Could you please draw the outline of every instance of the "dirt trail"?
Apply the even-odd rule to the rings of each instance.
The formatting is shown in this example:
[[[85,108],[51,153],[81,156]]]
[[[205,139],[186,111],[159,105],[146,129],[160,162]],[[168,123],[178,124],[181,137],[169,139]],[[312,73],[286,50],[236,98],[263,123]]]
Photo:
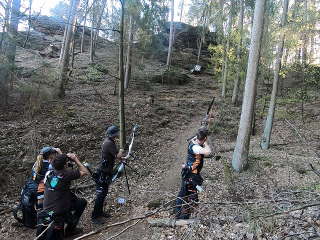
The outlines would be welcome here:
[[[196,131],[199,127],[200,122],[201,118],[199,117],[195,117],[186,128],[186,130],[180,130],[177,134],[177,139],[167,151],[168,159],[170,160],[171,166],[164,177],[161,185],[160,186],[160,190],[164,191],[173,192],[173,193],[177,192],[180,182],[180,176],[181,164],[185,162],[187,150],[187,146],[186,139],[195,134]]]

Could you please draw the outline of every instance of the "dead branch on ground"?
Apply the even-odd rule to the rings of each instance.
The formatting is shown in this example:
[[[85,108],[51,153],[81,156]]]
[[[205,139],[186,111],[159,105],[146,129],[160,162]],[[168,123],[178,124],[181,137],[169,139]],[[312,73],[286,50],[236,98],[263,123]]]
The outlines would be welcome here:
[[[115,235],[107,239],[108,240],[110,240],[117,237],[129,229],[137,224],[143,220],[141,219],[132,224],[128,226],[121,231]]]

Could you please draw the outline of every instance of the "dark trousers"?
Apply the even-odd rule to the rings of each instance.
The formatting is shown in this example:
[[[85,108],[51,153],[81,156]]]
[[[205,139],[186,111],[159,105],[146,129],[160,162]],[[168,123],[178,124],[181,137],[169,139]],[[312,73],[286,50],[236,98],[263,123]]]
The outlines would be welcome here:
[[[96,197],[94,207],[91,218],[94,219],[100,217],[103,213],[103,211],[104,201],[108,193],[109,187],[111,182],[106,180],[105,181],[105,182],[96,184]]]
[[[198,193],[196,188],[190,179],[183,179],[181,185],[180,190],[178,196],[176,200],[176,206],[175,210],[176,218],[179,219],[189,219],[192,211],[192,206],[187,204],[195,203],[198,202]]]
[[[84,199],[75,197],[72,199],[71,208],[65,213],[49,215],[50,210],[44,210],[38,214],[38,226],[36,235],[39,236],[46,229],[49,224],[53,221],[53,223],[49,229],[48,228],[39,240],[62,240],[64,237],[64,224],[68,224],[67,225],[65,232],[67,234],[72,232],[76,227],[79,221],[81,216],[84,211],[87,204],[87,201]]]

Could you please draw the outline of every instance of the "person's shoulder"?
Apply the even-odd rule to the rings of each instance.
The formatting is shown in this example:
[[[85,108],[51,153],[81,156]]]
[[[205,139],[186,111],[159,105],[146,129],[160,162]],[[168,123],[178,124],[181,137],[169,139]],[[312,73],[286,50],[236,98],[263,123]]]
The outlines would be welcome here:
[[[203,149],[199,144],[195,144],[192,146],[192,150],[195,154],[199,154],[199,152]]]

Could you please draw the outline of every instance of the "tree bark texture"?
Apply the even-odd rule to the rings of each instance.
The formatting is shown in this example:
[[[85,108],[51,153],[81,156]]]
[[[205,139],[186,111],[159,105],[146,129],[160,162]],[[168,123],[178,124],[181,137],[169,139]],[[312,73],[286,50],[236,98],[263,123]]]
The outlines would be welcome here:
[[[308,38],[308,34],[306,29],[305,28],[303,35],[303,44],[301,57],[302,61],[302,64],[305,66],[307,62],[307,52]],[[304,21],[307,25],[308,19],[308,0],[304,0]]]
[[[230,48],[230,40],[231,36],[232,24],[233,19],[232,16],[233,12],[231,8],[230,10],[228,22],[228,33],[226,41],[225,51],[224,66],[223,76],[222,83],[223,83],[222,88],[222,97],[225,98],[226,96],[226,89],[228,73],[228,63],[229,59],[228,55]]]
[[[252,121],[252,114],[254,107],[255,98],[256,80],[259,58],[261,42],[261,38],[263,29],[263,24],[264,12],[266,0],[257,0],[255,4],[254,19],[254,23],[251,36],[251,40],[247,70],[245,86],[242,108],[241,116],[239,126],[238,134],[232,160],[232,166],[235,171],[239,172],[245,169],[247,165],[249,149],[250,141],[250,137]]]
[[[125,89],[127,89],[129,85],[129,83],[131,76],[131,72],[132,64],[131,66],[132,50],[133,32],[133,19],[132,15],[130,15],[129,20],[128,41],[127,52],[126,60],[125,77]]]
[[[65,87],[68,81],[68,74],[70,55],[70,47],[73,33],[73,29],[71,25],[73,25],[75,21],[76,14],[79,2],[79,0],[70,0],[70,6],[71,10],[70,11],[71,15],[70,16],[70,20],[68,25],[68,29],[66,33],[66,35],[63,53],[62,54],[60,70],[59,75],[60,84],[59,93],[59,97],[64,97],[65,95]]]
[[[64,30],[64,35],[61,48],[59,60],[59,67],[61,67],[62,62],[64,54],[64,51],[66,42],[67,34],[70,27],[71,29],[71,22],[72,24],[71,18],[72,12],[72,8],[71,6],[73,5],[70,5],[69,9],[68,14],[68,18],[67,23]],[[70,4],[72,3],[72,0],[70,0]]]
[[[11,71],[13,70],[15,62],[16,50],[17,38],[16,40],[18,28],[20,15],[21,0],[14,0],[12,1],[10,21],[9,23],[8,21],[7,32],[5,35],[3,45],[4,43],[3,50],[5,57],[4,62],[0,64],[0,105],[6,106],[8,105],[9,89],[9,85],[11,81]],[[10,6],[7,6],[9,12],[10,10]],[[8,16],[9,18],[9,13]]]
[[[242,70],[241,65],[242,49],[243,37],[243,30],[244,12],[244,0],[241,0],[240,5],[240,14],[238,26],[240,38],[237,50],[237,67],[238,69],[234,83],[234,85],[232,97],[232,104],[236,105],[238,102],[239,86],[241,79],[241,74]]]
[[[168,68],[170,68],[172,55],[173,44],[173,40],[174,36],[173,38],[174,28],[174,0],[171,0],[171,20],[170,27],[169,44],[167,60],[166,64]]]
[[[81,40],[80,51],[82,54],[84,51],[84,47],[85,31],[85,27],[87,19],[88,11],[89,0],[87,0],[85,7],[85,13],[83,27],[81,36]]]
[[[198,65],[200,60],[201,54],[202,46],[205,41],[205,33],[207,25],[208,15],[208,11],[209,13],[208,9],[204,8],[202,16],[203,21],[203,25],[201,35],[198,49],[197,62],[196,64]]]
[[[124,26],[125,6],[125,0],[121,0],[122,10],[121,14],[120,31],[120,36],[119,57],[119,94],[118,98],[119,102],[119,111],[120,131],[120,149],[124,149],[126,141],[125,134],[125,121],[124,100],[124,50]]]
[[[283,3],[283,10],[281,22],[281,30],[278,47],[277,58],[275,64],[274,72],[273,87],[270,100],[268,113],[265,125],[264,131],[260,145],[262,149],[268,149],[270,145],[270,141],[271,137],[274,115],[276,104],[276,99],[278,90],[279,80],[279,74],[281,67],[281,63],[283,52],[283,48],[285,39],[285,35],[284,31],[283,31],[287,21],[287,16],[289,0],[284,0]]]
[[[102,20],[103,15],[106,7],[107,1],[108,0],[103,0],[102,5],[100,11],[99,17],[97,21],[96,28],[97,28],[94,33],[94,50],[96,49],[97,39],[99,35],[99,30],[101,26]]]

